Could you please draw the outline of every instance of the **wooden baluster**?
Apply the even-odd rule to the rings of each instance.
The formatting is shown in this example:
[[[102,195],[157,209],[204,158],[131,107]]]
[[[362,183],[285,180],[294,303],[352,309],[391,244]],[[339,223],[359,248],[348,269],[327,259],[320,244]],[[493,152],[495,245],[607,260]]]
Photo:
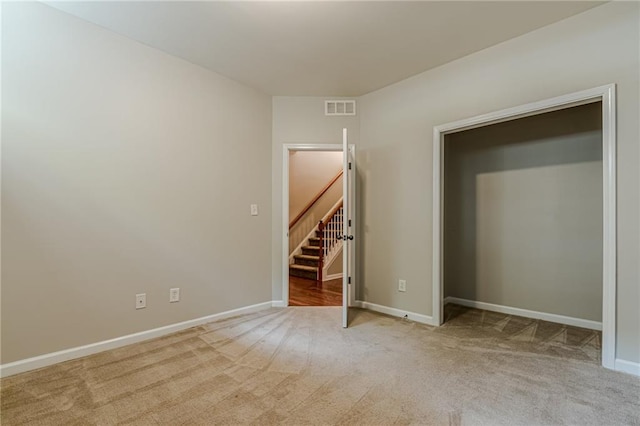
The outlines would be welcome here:
[[[332,248],[336,245],[337,235],[337,228],[335,219],[335,215],[332,219],[333,227],[333,235],[332,244]]]
[[[322,220],[318,223],[319,237],[319,248],[318,252],[319,258],[318,262],[317,281],[317,287],[320,288],[322,287],[322,271],[323,267],[324,249],[324,230],[325,226]]]
[[[337,215],[339,215],[339,209],[336,216],[334,216],[334,226],[335,238],[334,245],[337,245],[339,241],[341,241],[340,225],[339,220]]]

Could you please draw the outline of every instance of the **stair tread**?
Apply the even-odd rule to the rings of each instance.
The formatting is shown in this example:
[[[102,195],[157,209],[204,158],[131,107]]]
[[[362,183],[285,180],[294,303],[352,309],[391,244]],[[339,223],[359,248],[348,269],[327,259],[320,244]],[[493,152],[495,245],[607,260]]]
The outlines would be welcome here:
[[[309,255],[299,254],[301,255],[294,255],[294,258],[304,259],[311,260],[319,260],[319,256]]]
[[[310,249],[319,250],[320,247],[318,246],[304,246],[301,248],[306,249]]]
[[[301,265],[295,264],[291,264],[289,265],[290,269],[295,269],[309,271],[313,271],[313,272],[317,271],[318,268],[316,267]]]

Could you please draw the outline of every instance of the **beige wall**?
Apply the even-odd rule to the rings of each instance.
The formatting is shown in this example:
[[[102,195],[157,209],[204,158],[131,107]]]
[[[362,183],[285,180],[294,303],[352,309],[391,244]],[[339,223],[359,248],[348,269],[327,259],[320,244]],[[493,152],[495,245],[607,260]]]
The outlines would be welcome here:
[[[471,300],[597,321],[602,321],[602,132],[601,102],[460,132],[445,136],[444,216],[444,295]]]
[[[3,4],[2,53],[2,363],[103,340],[271,300],[270,263],[271,185],[270,174],[271,98],[218,75],[35,2]],[[147,292],[147,309],[134,310],[134,294]],[[168,304],[169,287],[181,287],[181,302]],[[251,217],[249,204],[260,204],[260,216]]]
[[[639,173],[640,151],[638,118],[640,114],[639,3],[617,2],[603,5],[576,16],[476,53],[359,98],[361,130],[357,167],[365,183],[360,189],[361,211],[359,230],[361,249],[359,283],[363,297],[370,302],[428,315],[432,306],[431,258],[432,236],[432,134],[434,126],[481,114],[610,83],[617,83],[618,178],[617,358],[634,362],[640,362],[640,274]],[[407,279],[407,293],[396,292],[398,278]]]
[[[272,189],[272,292],[273,300],[282,300],[283,279],[282,270],[283,261],[282,250],[282,239],[286,234],[286,230],[282,228],[282,161],[284,144],[342,144],[342,128],[348,128],[349,142],[353,144],[358,144],[359,138],[359,116],[324,116],[324,100],[329,99],[340,99],[335,97],[285,97],[277,96],[273,99],[272,108],[273,113],[272,134],[272,160],[273,164]]]
[[[291,151],[289,158],[289,214],[290,220],[296,217],[317,194],[342,170],[342,166],[343,157],[341,152],[296,151]]]

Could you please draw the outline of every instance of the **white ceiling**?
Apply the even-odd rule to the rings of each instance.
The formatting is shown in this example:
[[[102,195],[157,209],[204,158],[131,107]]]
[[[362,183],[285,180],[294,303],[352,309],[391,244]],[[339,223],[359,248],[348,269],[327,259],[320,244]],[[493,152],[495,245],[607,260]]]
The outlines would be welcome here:
[[[177,2],[155,1],[129,2],[95,1],[75,2],[47,2],[49,5],[273,95],[359,96],[421,72],[597,6],[602,3],[577,1],[488,2],[480,1],[409,2],[393,1],[362,2],[354,1],[332,2],[279,2],[259,1]]]

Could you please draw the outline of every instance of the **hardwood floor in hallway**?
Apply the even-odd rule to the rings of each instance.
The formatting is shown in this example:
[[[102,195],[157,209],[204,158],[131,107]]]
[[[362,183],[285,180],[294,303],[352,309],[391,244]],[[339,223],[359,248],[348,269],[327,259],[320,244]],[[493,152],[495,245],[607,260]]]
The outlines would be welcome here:
[[[291,276],[289,278],[289,306],[338,306],[342,305],[342,279],[340,278],[323,282],[322,288],[318,288],[315,280],[312,280]]]

